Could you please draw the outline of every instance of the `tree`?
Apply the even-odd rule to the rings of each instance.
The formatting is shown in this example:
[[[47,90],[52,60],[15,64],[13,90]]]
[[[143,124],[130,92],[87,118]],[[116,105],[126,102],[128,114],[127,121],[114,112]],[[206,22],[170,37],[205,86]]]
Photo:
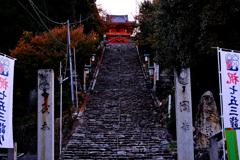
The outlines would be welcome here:
[[[39,15],[37,15],[28,0],[10,0],[6,1],[0,0],[1,3],[0,8],[1,27],[0,34],[1,35],[0,42],[0,51],[8,55],[9,55],[8,49],[12,49],[17,45],[17,41],[24,31],[34,32],[41,33],[57,26],[49,20],[45,18],[41,13],[48,17],[52,20],[56,22],[65,22],[68,20],[72,23],[79,22],[80,18],[80,12],[82,15],[82,20],[85,19],[94,13],[92,17],[82,23],[85,27],[85,33],[88,34],[93,31],[97,32],[100,36],[102,34],[97,30],[103,26],[97,17],[98,11],[93,4],[94,4],[95,0],[42,0],[33,2],[38,9],[35,8]],[[47,27],[43,27],[42,20]],[[99,21],[98,22],[97,26],[95,21]],[[41,20],[37,17],[40,16]]]
[[[204,0],[203,1],[197,0],[179,0],[173,1],[159,0],[156,10],[155,24],[156,28],[154,48],[157,52],[155,59],[157,61],[165,68],[185,68],[196,64],[205,59],[205,57],[217,53],[211,51],[210,47],[219,46],[226,48],[232,48],[236,50],[239,49],[239,37],[240,39],[238,28],[235,24],[240,15],[239,1],[236,0],[232,1],[225,1],[221,0],[217,1],[211,0],[210,1]]]
[[[168,68],[172,68],[179,69],[188,67],[196,61],[198,56],[197,52],[199,48],[195,45],[198,43],[198,39],[200,35],[200,23],[199,10],[201,10],[202,5],[203,1],[193,1],[189,0],[185,1],[181,0],[173,1],[167,1],[163,0],[158,2],[158,10],[156,13],[156,30],[155,37],[156,41],[154,44],[154,48],[156,49],[157,53],[154,59],[161,64],[164,69]]]
[[[156,9],[155,21],[156,29],[154,36],[155,41],[153,47],[156,52],[154,60],[159,63],[162,69],[177,69],[178,71],[182,68],[191,67],[192,79],[194,82],[192,85],[193,94],[197,94],[196,103],[197,103],[202,94],[207,90],[211,90],[215,96],[218,94],[218,87],[217,64],[216,49],[210,49],[217,46],[224,48],[228,48],[236,50],[240,50],[240,33],[238,30],[238,23],[236,26],[236,22],[240,17],[240,2],[237,0],[230,1],[220,0],[216,1],[212,0],[174,0],[176,1],[159,0]]]
[[[200,52],[204,52],[210,54],[212,53],[210,52],[209,51],[209,47],[214,47],[218,46],[222,48],[227,48],[236,50],[240,50],[240,36],[239,25],[237,21],[240,17],[240,2],[237,0],[231,0],[233,1],[227,0],[217,0],[219,1],[209,0],[205,5],[202,10],[201,15],[201,35],[199,39],[199,44],[201,48]]]
[[[66,53],[67,48],[61,44],[67,44],[67,26],[64,25],[60,28],[56,27],[49,32],[44,32],[39,35],[35,35],[31,32],[25,31],[24,30],[23,35],[20,39],[16,48],[10,51],[10,55],[18,59],[15,67],[20,68],[26,72],[24,79],[30,79],[31,81],[32,77],[26,77],[28,76],[33,76],[29,73],[33,72],[29,70],[31,67],[31,70],[42,68],[46,68],[50,67],[57,70],[59,65],[57,62],[63,61],[65,59]],[[99,37],[94,31],[90,34],[86,35],[82,32],[84,31],[83,25],[75,28],[74,25],[71,29],[71,48],[75,47],[78,59],[81,61],[92,54],[97,51],[96,46],[98,43]],[[51,38],[54,36],[56,38]]]
[[[158,1],[155,7],[154,16],[154,35],[152,48],[154,56],[154,61],[160,65],[160,70],[163,70],[167,69],[171,71],[175,68],[178,72],[183,68],[191,67],[193,114],[196,110],[193,108],[197,106],[202,94],[208,90],[212,91],[216,101],[219,107],[218,86],[217,57],[216,53],[217,53],[216,49],[211,49],[211,47],[216,47],[227,48],[235,50],[240,50],[240,36],[239,25],[237,21],[240,17],[240,1],[236,0],[231,1],[229,0],[184,0],[158,0]],[[141,30],[140,39],[146,40],[152,33],[150,33],[152,28],[148,29],[149,33],[144,30],[144,27],[140,27]],[[145,35],[142,33],[148,33]]]
[[[23,31],[23,30],[32,31],[40,33],[46,30],[45,28],[41,27],[41,23],[40,20],[33,9],[28,0],[10,0],[6,1],[0,0],[1,3],[0,8],[1,27],[0,36],[1,34],[0,44],[1,52],[8,54],[8,49],[12,49],[16,46],[17,42]],[[41,0],[34,2],[38,9],[51,19],[52,19],[58,22],[66,22],[68,19],[73,22],[75,20],[74,9],[74,5],[73,0],[69,1],[65,0],[57,0],[59,1],[53,0],[48,1],[46,0]],[[55,24],[51,23],[45,18],[41,16],[43,21],[49,29],[55,27]]]
[[[36,89],[37,85],[37,73],[38,69],[45,69],[50,68],[54,70],[55,76],[59,76],[59,65],[60,61],[66,62],[66,56],[67,46],[62,45],[67,43],[67,26],[63,25],[62,27],[56,27],[48,32],[44,32],[40,35],[30,32],[24,31],[22,36],[19,41],[15,49],[10,50],[10,55],[18,60],[16,61],[15,82],[15,92],[14,99],[18,100],[13,102],[17,107],[17,114],[16,118],[17,117],[26,115],[30,115],[36,113],[36,105],[35,108],[28,107],[28,99],[29,93],[32,89]],[[84,27],[79,25],[78,27],[72,26],[71,29],[71,48],[75,47],[76,49],[77,69],[80,73],[83,68],[85,61],[89,61],[90,56],[97,51],[97,46],[99,42],[99,38],[97,33],[93,32],[87,35],[83,33]],[[55,77],[56,81],[55,84],[59,83]]]
[[[150,2],[148,1],[144,1],[141,5],[140,9],[139,13],[140,12],[139,16],[137,16],[137,19],[139,22],[138,26],[140,31],[141,32],[137,33],[137,43],[139,46],[141,52],[147,54],[149,54],[152,59],[154,55],[153,52],[152,44],[154,41],[153,34],[154,36],[155,29],[154,25],[155,25],[154,21],[155,11],[154,5]]]

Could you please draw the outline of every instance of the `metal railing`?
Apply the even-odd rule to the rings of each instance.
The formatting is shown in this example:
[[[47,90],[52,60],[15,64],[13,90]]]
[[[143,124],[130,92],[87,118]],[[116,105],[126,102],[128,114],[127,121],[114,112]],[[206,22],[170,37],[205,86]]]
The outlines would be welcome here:
[[[123,35],[130,36],[131,34],[132,33],[119,32],[110,32],[106,33],[107,37],[109,34],[109,36],[114,35]]]

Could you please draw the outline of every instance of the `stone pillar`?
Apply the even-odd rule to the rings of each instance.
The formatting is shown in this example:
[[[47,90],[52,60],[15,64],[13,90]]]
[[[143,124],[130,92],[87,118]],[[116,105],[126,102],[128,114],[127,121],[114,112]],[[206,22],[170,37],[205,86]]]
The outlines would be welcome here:
[[[8,151],[8,160],[17,160],[17,142],[14,142],[14,148],[9,148]]]
[[[38,71],[38,160],[53,160],[54,158],[54,71],[51,69],[41,69],[39,70]]]
[[[210,138],[210,146],[209,150],[210,160],[218,160],[219,159],[218,152],[218,143],[217,138],[213,137],[214,138]]]
[[[175,79],[175,101],[176,117],[177,145],[178,160],[192,160],[194,159],[193,138],[192,112],[191,91],[190,70],[190,69],[191,68],[189,68],[181,70],[179,74],[175,71],[174,75]]]

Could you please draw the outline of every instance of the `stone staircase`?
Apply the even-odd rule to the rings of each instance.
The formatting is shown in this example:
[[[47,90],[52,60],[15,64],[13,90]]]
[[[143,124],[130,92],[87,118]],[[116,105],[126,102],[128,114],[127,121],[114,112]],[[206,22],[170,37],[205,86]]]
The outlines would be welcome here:
[[[133,44],[107,44],[106,50],[95,87],[93,91],[91,92],[84,111],[79,120],[79,124],[75,130],[63,154],[63,159],[151,159],[172,160],[174,159],[168,149],[168,142],[166,139],[167,131],[161,126],[158,114],[155,109],[150,93],[146,87],[136,51],[132,45]]]

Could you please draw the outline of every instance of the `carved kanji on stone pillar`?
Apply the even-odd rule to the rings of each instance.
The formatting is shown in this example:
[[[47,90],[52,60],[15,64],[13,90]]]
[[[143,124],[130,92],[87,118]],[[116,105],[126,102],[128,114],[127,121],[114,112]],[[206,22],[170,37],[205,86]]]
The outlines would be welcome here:
[[[38,71],[38,160],[41,160],[54,159],[54,71],[51,69],[42,69]]]

